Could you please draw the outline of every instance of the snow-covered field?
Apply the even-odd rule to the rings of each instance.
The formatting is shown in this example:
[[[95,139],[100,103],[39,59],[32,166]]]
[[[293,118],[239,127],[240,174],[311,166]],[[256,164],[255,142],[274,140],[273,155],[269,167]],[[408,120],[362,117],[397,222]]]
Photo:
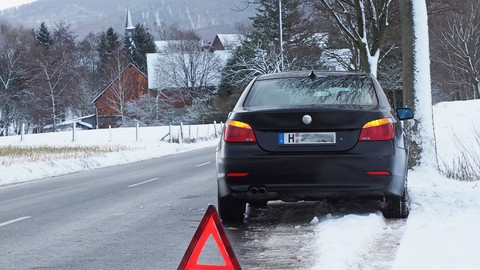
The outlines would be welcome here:
[[[410,217],[406,220],[389,221],[384,219],[380,212],[364,214],[349,214],[339,215],[334,213],[316,217],[308,226],[313,226],[314,234],[312,247],[317,257],[316,262],[310,269],[480,269],[480,197],[480,186],[479,179],[471,179],[470,183],[448,179],[438,173],[434,168],[420,167],[409,172],[409,184],[412,207]],[[112,152],[84,158],[23,163],[8,166],[0,165],[0,185],[10,184],[43,177],[162,156],[182,151],[216,145],[218,138],[191,144],[173,144],[159,140],[167,133],[166,128],[141,128],[137,142],[135,128],[112,130],[111,138],[108,130],[88,131],[78,131],[76,142],[72,142],[72,132],[50,134],[26,135],[24,142],[19,143],[20,137],[0,137],[0,146],[68,145],[72,146],[93,145],[101,147],[120,145],[127,147],[127,151]],[[480,153],[480,148],[474,134],[480,131],[480,126],[475,126],[480,110],[480,100],[471,101],[440,103],[434,107],[438,157],[446,164],[452,164],[459,153],[458,141],[468,148],[473,155]],[[198,131],[213,132],[213,127],[207,128],[203,127]]]
[[[213,146],[218,143],[218,137],[223,125],[219,124],[215,124],[191,126],[183,126],[183,135],[185,142],[181,144],[177,143],[169,143],[169,133],[171,132],[173,140],[178,141],[180,126],[173,126],[171,131],[168,126],[162,127],[140,127],[137,134],[136,128],[128,128],[89,130],[79,130],[75,132],[75,141],[73,131],[25,135],[22,141],[21,136],[0,137],[0,147],[12,146],[17,147],[41,147],[45,146],[79,148],[80,150],[69,154],[61,155],[44,155],[35,153],[18,157],[0,156],[0,186],[71,173],[102,167],[128,163],[173,154],[180,152]],[[92,154],[87,148],[87,153],[83,153],[82,147],[93,147],[96,152],[99,148],[102,152]],[[195,143],[185,143],[190,140],[195,140]]]

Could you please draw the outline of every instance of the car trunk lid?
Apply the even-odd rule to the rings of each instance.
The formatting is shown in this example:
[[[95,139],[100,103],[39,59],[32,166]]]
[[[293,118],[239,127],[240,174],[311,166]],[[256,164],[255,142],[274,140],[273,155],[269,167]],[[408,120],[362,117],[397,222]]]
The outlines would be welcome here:
[[[347,151],[355,146],[358,140],[363,125],[370,121],[389,116],[386,111],[379,111],[377,107],[362,108],[352,106],[348,107],[346,106],[342,108],[337,107],[327,108],[313,108],[311,107],[290,109],[275,107],[247,110],[233,114],[230,118],[247,123],[253,128],[259,146],[266,151],[271,152],[301,152],[324,151]]]

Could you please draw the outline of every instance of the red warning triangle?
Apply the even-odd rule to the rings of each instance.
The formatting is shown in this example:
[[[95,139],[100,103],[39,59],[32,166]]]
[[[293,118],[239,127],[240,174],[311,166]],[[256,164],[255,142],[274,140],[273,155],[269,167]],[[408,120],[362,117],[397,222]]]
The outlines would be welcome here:
[[[242,270],[235,255],[225,232],[223,228],[217,212],[213,205],[209,205],[209,206],[195,233],[185,254],[177,270],[207,270]],[[198,260],[205,245],[210,236],[212,236],[216,243],[225,264],[223,265],[212,265],[198,264]]]

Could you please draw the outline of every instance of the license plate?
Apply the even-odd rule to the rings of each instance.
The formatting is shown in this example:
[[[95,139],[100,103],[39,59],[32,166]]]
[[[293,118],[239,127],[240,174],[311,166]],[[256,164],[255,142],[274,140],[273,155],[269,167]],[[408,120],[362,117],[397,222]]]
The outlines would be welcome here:
[[[312,144],[336,144],[336,132],[298,132],[296,133],[279,133],[278,139],[280,145],[291,145]]]

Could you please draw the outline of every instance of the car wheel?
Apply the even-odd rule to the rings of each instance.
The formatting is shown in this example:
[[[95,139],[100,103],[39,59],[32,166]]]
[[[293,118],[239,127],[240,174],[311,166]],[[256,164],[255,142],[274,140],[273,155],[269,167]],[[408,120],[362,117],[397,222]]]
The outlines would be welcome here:
[[[404,219],[408,217],[410,209],[410,205],[407,186],[405,186],[404,192],[402,196],[387,196],[385,199],[385,205],[383,211],[383,216],[388,219]]]
[[[246,203],[240,200],[233,198],[229,197],[226,197],[222,198],[218,198],[218,202],[219,214],[220,217],[223,222],[231,222],[233,223],[242,222],[244,218],[244,214],[246,209]]]

